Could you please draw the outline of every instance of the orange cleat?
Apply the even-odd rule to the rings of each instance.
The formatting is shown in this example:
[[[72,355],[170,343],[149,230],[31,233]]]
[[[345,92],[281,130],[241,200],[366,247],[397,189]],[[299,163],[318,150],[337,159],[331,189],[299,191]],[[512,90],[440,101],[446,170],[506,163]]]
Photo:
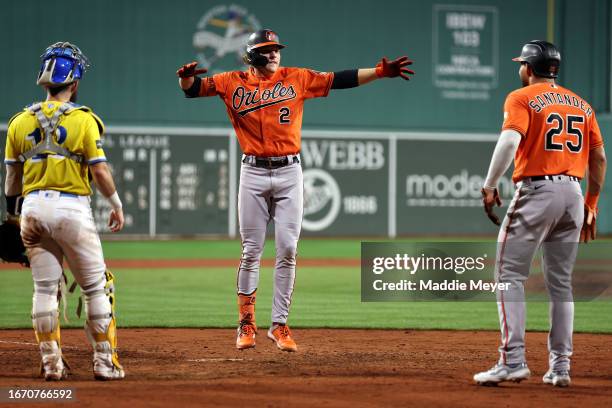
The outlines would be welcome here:
[[[237,330],[237,336],[236,345],[237,349],[242,350],[252,348],[256,346],[255,337],[257,330],[256,326],[252,323],[244,321],[240,323],[240,324]]]
[[[276,343],[277,347],[282,351],[293,352],[297,351],[297,346],[295,342],[291,336],[291,332],[288,326],[284,325],[274,325],[268,330],[267,337]]]
[[[257,328],[255,320],[255,303],[256,299],[255,292],[250,295],[238,294],[239,326],[237,330],[237,336],[236,345],[237,349],[242,350],[256,347],[255,338],[257,332]]]

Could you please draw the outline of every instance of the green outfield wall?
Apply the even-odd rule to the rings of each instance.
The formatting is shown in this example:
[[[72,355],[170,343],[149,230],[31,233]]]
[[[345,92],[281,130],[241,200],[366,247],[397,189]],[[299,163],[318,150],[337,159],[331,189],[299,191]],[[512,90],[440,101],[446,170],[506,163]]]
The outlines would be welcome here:
[[[197,60],[214,72],[244,68],[240,58],[245,37],[253,28],[268,27],[275,29],[288,46],[283,52],[282,64],[289,66],[305,66],[324,71],[374,66],[382,56],[393,57],[406,54],[415,61],[416,78],[408,83],[401,81],[383,81],[358,89],[333,92],[328,99],[308,102],[304,122],[305,127],[317,127],[462,131],[467,130],[496,131],[500,124],[503,99],[508,92],[518,87],[517,66],[510,59],[518,54],[523,43],[532,39],[553,37],[564,54],[560,80],[592,103],[596,111],[609,109],[610,87],[610,0],[537,0],[385,1],[375,5],[371,1],[357,0],[268,1],[264,2],[184,0],[181,4],[158,0],[90,0],[85,5],[51,15],[40,10],[48,6],[46,2],[36,0],[28,2],[10,1],[3,5],[3,23],[0,27],[0,42],[8,53],[0,66],[4,97],[0,101],[0,118],[7,119],[19,108],[42,96],[34,84],[39,65],[38,57],[49,43],[67,39],[79,45],[92,61],[92,67],[80,89],[82,103],[92,106],[110,124],[223,126],[227,125],[225,109],[217,100],[186,101],[178,89],[175,71],[182,63]]]
[[[157,0],[92,1],[51,17],[41,11],[48,3],[39,0],[4,4],[0,41],[7,52],[0,68],[4,94],[0,101],[0,140],[4,147],[6,122],[18,109],[44,96],[35,83],[40,54],[49,43],[65,39],[79,45],[93,62],[79,89],[79,102],[93,107],[109,126],[105,146],[127,210],[126,233],[152,236],[182,234],[236,235],[236,194],[240,149],[229,126],[224,106],[218,98],[186,100],[177,86],[176,68],[194,59],[213,72],[245,69],[241,62],[242,46],[249,31],[263,27],[274,28],[288,47],[282,51],[283,66],[306,66],[325,71],[373,66],[381,57],[411,56],[417,75],[410,81],[384,80],[357,89],[332,91],[330,97],[306,102],[302,154],[306,185],[304,235],[356,235],[397,236],[413,234],[487,234],[495,231],[479,209],[478,193],[501,123],[504,97],[519,85],[517,64],[511,61],[526,41],[538,38],[555,41],[564,56],[559,82],[580,94],[595,107],[606,142],[612,132],[610,109],[611,0],[538,0],[384,1],[374,6],[369,0],[230,2],[185,0],[181,5]],[[599,221],[601,232],[612,233],[612,179],[607,179]],[[106,202],[93,197],[94,212],[103,231]],[[512,185],[506,177],[501,184],[506,202],[512,194]]]
[[[308,130],[303,133],[301,157],[304,174],[304,203],[303,236],[371,236],[390,237],[414,235],[443,236],[495,234],[497,229],[485,216],[481,207],[480,190],[497,135],[485,133],[395,132]],[[155,237],[171,235],[207,235],[236,237],[237,233],[237,194],[241,154],[233,130],[229,128],[109,127],[105,140],[105,147],[124,206],[126,221],[125,234]],[[92,206],[99,231],[107,231],[106,220],[110,206],[99,194],[92,197]],[[600,232],[610,232],[609,199],[611,194],[609,181],[602,199],[599,221]],[[496,211],[502,215],[514,192],[514,186],[508,173],[500,180],[500,192],[505,205]]]

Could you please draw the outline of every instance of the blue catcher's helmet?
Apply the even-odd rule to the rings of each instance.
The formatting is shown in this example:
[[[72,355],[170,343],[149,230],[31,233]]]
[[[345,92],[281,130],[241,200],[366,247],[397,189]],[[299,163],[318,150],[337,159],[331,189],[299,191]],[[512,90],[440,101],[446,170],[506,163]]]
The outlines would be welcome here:
[[[90,66],[88,59],[77,46],[68,42],[58,42],[49,46],[41,56],[42,64],[40,71],[38,75],[37,84],[44,86],[55,87],[70,84],[77,80],[82,78],[83,74]]]

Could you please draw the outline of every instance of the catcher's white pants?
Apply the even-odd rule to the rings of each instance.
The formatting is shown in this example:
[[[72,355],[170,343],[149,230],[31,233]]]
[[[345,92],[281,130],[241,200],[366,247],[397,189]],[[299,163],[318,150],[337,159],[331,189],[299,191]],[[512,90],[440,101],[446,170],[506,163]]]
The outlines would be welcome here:
[[[95,226],[88,196],[80,196],[70,195],[50,190],[40,190],[26,196],[22,209],[21,222],[21,234],[28,252],[34,284],[33,309],[33,317],[35,328],[38,332],[52,332],[58,323],[57,318],[58,301],[57,296],[59,284],[63,269],[63,261],[65,257],[75,279],[81,288],[94,292],[103,291],[106,283],[105,274],[106,266],[104,262],[101,243]],[[111,313],[111,306],[106,296],[96,296],[86,300],[88,317]],[[111,318],[95,322],[101,326],[93,331],[105,332]]]

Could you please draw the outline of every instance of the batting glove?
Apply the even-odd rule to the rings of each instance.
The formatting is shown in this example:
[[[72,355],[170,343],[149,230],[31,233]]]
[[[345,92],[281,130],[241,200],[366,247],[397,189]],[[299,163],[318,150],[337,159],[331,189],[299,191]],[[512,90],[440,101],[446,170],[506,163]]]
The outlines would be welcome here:
[[[580,241],[586,243],[596,238],[596,223],[597,209],[593,210],[593,209],[586,205],[584,207],[584,220],[580,236]]]
[[[207,72],[207,69],[203,68],[197,69],[196,68],[198,64],[199,63],[195,62],[195,61],[184,65],[176,71],[178,77],[183,78],[187,78],[202,74]]]
[[[481,192],[483,199],[482,199],[484,210],[490,220],[497,226],[502,225],[497,215],[493,211],[494,206],[497,204],[497,206],[501,206],[502,202],[498,192],[497,188],[493,189],[488,189],[482,188]]]
[[[408,74],[413,75],[415,74],[415,72],[405,67],[414,63],[407,56],[403,56],[392,61],[388,61],[386,57],[383,57],[381,61],[377,64],[375,69],[376,75],[380,78],[385,77],[392,78],[400,76],[405,80],[410,80]]]

